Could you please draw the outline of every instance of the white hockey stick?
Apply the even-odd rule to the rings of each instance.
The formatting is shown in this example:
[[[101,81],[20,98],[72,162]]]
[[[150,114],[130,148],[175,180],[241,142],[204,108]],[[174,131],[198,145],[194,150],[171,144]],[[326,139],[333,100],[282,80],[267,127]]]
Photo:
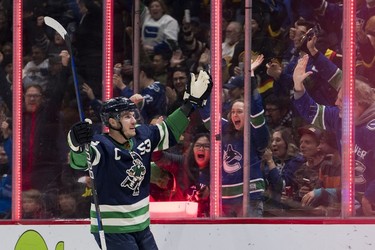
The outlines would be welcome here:
[[[75,63],[72,50],[70,37],[65,29],[59,22],[54,19],[50,17],[46,16],[44,19],[45,24],[53,29],[60,34],[65,41],[66,45],[67,45],[71,60],[71,67],[74,83],[76,96],[77,100],[78,108],[80,119],[82,121],[84,121],[84,116],[81,99],[79,89],[78,79],[77,76]]]
[[[82,121],[86,120],[85,119],[82,107],[82,104],[80,95],[78,81],[74,59],[71,44],[71,40],[69,35],[63,26],[57,21],[51,17],[45,16],[44,19],[45,24],[53,29],[60,34],[65,41],[70,55],[71,62],[71,66],[73,77],[78,108],[80,119]],[[89,173],[92,180],[92,190],[94,203],[96,212],[98,227],[99,234],[101,246],[103,250],[107,250],[105,239],[104,229],[103,228],[99,205],[97,191],[95,187],[94,172],[93,174],[89,144],[85,144],[85,150],[87,158],[87,162]]]

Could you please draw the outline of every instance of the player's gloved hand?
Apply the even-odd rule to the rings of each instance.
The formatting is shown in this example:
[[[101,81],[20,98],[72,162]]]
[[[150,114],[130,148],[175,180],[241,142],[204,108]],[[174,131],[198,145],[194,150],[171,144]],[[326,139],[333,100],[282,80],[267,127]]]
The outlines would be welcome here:
[[[202,107],[206,105],[207,99],[209,96],[211,92],[212,86],[212,82],[211,77],[208,72],[201,70],[199,73],[198,78],[196,79],[194,74],[191,73],[191,81],[187,83],[186,90],[183,98],[185,101],[189,101],[191,104],[196,105]]]
[[[92,122],[91,120],[86,118],[84,122],[79,122],[73,125],[70,130],[67,137],[68,143],[71,150],[78,153],[83,152],[84,148],[84,145],[91,142],[93,135]]]

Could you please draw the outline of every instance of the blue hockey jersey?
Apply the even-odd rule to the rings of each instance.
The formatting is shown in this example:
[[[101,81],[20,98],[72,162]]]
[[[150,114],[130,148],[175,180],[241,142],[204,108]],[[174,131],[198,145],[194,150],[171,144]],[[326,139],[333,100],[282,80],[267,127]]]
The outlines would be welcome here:
[[[163,150],[176,144],[177,140],[188,124],[188,120],[184,114],[178,110],[168,117],[166,121],[159,125],[138,125],[136,128],[136,134],[130,141],[130,147],[126,148],[115,141],[107,134],[101,135],[94,135],[91,145],[92,164],[104,232],[107,233],[127,233],[141,231],[150,225],[149,210],[149,196],[151,167],[150,165],[152,152],[158,150]],[[77,154],[71,150],[71,167],[77,169],[86,169],[86,157],[83,153]],[[90,215],[91,219],[91,232],[98,232],[95,206],[92,202]]]
[[[229,122],[222,118],[222,160],[223,164],[222,173],[222,200],[223,204],[231,204],[243,201],[242,200],[243,194],[243,173],[244,165],[243,161],[244,153],[244,149],[243,132],[238,131],[234,133],[229,128]],[[264,112],[261,97],[258,92],[252,96],[250,121],[251,119],[250,152],[250,170],[249,191],[251,200],[261,200],[265,188],[265,184],[260,166],[261,160],[261,154],[268,145],[269,138],[269,134],[264,117]],[[207,106],[200,110],[201,115],[204,122],[207,123],[210,121],[210,103],[208,102]]]

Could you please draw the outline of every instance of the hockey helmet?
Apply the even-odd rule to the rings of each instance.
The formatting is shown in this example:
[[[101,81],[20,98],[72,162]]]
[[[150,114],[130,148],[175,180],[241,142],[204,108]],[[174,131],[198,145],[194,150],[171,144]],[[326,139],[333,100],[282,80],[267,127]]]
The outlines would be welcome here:
[[[104,125],[108,126],[109,124],[109,118],[113,118],[117,120],[120,120],[120,116],[123,111],[136,111],[137,109],[135,104],[129,99],[125,97],[117,97],[110,99],[103,103],[102,106],[100,113],[101,119]]]

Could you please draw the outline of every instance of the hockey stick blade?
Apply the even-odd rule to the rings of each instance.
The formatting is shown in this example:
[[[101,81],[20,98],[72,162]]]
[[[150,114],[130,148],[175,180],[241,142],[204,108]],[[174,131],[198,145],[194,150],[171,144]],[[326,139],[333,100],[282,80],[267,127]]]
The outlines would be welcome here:
[[[50,27],[52,28],[60,34],[64,40],[66,40],[65,39],[67,35],[67,31],[65,29],[59,22],[52,18],[47,16],[45,16],[44,19],[45,24]]]
[[[71,41],[70,37],[65,28],[56,20],[50,17],[46,16],[45,15],[44,20],[45,24],[56,31],[64,40],[67,46],[71,61],[71,66],[74,83],[77,101],[79,114],[81,122],[82,121],[84,121],[84,114],[82,106],[80,94],[79,89],[78,79],[72,48]]]

